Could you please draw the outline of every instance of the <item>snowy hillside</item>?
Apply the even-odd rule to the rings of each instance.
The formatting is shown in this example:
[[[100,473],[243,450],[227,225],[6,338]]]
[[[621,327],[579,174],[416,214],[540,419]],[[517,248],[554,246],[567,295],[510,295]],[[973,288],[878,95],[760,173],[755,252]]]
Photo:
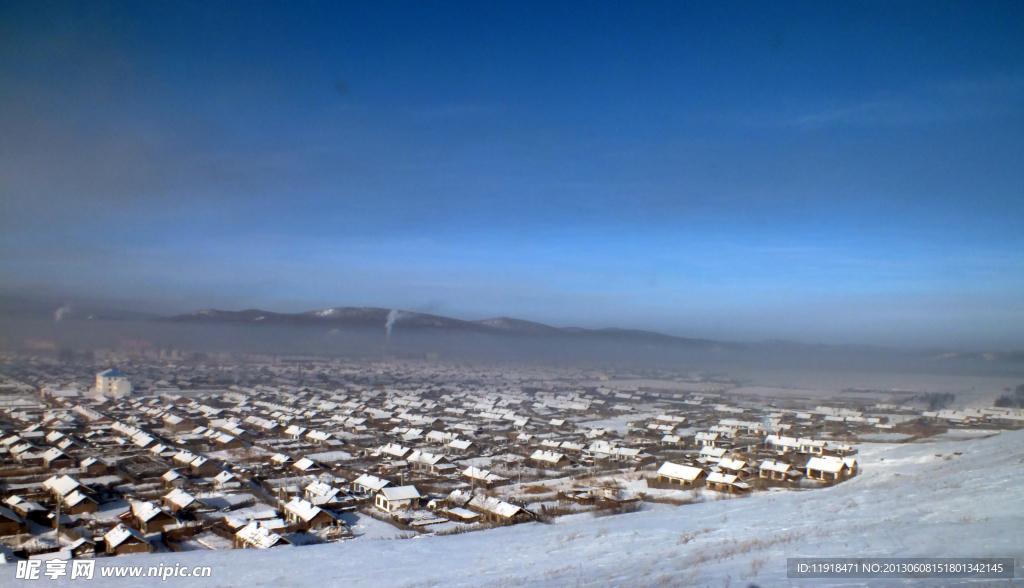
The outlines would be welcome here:
[[[191,586],[506,586],[749,586],[841,585],[830,580],[786,580],[786,556],[1016,557],[1016,577],[1024,577],[1024,436],[1024,430],[989,437],[920,444],[873,444],[860,446],[861,475],[838,486],[824,490],[766,492],[749,497],[675,507],[655,505],[645,512],[601,518],[585,515],[548,526],[536,523],[463,535],[403,540],[360,541],[303,548],[146,555],[101,559],[98,566],[175,564],[213,566],[213,577],[200,580],[97,580],[105,585],[168,585],[178,582]],[[0,571],[1,585],[13,581],[14,566]],[[66,578],[56,582],[40,580],[47,585],[74,584]],[[889,585],[911,585],[915,582],[891,580]],[[843,585],[864,585],[861,579]]]

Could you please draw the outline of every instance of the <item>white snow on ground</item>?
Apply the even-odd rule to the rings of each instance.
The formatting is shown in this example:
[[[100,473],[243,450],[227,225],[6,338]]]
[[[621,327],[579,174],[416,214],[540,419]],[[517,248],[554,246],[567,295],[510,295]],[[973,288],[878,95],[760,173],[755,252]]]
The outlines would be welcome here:
[[[621,434],[625,434],[628,428],[627,425],[632,422],[653,418],[664,412],[664,410],[654,410],[648,405],[642,405],[634,404],[634,411],[629,411],[613,417],[597,420],[587,420],[577,422],[578,426],[594,429],[603,429],[614,430]],[[631,401],[623,401],[628,404]]]
[[[799,556],[872,557],[1015,557],[1017,578],[1024,574],[1024,430],[986,438],[919,444],[869,444],[860,446],[861,475],[843,484],[820,490],[763,492],[748,498],[714,501],[601,518],[579,515],[555,525],[530,524],[458,535],[384,541],[359,540],[319,546],[274,548],[266,551],[200,551],[99,559],[98,566],[175,564],[213,566],[212,578],[181,580],[189,586],[291,587],[308,586],[386,586],[393,588],[420,586],[807,586],[949,586],[951,581],[786,580],[786,557]],[[161,586],[174,581],[107,578],[94,584],[106,586]],[[14,583],[14,565],[0,570],[0,584]],[[49,586],[71,586],[75,583],[67,577],[45,583]],[[1022,585],[1020,580],[979,585]]]
[[[950,429],[944,433],[931,437],[930,440],[951,440],[975,438],[982,438],[1000,434],[1000,430],[974,429]]]
[[[234,545],[233,541],[219,536],[211,532],[205,532],[191,539],[179,543],[180,548],[184,551],[207,550],[228,550],[233,549]]]
[[[858,438],[863,441],[888,442],[901,441],[913,438],[914,435],[899,433],[871,433],[867,434],[862,434],[858,435]]]
[[[462,466],[465,467],[471,466],[479,468],[485,468],[489,467],[494,459],[493,457],[475,457],[471,458],[458,460],[457,463]]]
[[[348,524],[354,535],[353,541],[391,539],[412,534],[410,531],[404,531],[386,522],[378,520],[364,514],[355,512],[341,514],[341,519]]]
[[[333,463],[342,461],[346,461],[354,459],[350,453],[343,451],[331,451],[329,452],[314,453],[305,455],[305,456],[319,463]]]

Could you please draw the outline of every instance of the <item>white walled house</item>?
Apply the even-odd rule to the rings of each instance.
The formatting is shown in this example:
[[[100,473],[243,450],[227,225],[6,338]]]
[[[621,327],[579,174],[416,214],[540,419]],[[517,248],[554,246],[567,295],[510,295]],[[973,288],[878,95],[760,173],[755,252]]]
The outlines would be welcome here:
[[[415,486],[409,486],[404,486],[384,488],[377,493],[375,501],[375,505],[381,510],[388,513],[392,513],[398,510],[408,508],[415,508],[421,496]]]

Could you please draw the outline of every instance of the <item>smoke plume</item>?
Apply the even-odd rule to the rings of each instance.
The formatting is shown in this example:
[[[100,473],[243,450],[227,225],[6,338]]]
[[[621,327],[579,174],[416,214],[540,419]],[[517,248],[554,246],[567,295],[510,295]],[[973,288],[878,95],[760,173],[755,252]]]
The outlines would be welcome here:
[[[387,315],[387,319],[385,324],[386,336],[386,342],[390,343],[390,338],[393,325],[399,319],[400,311],[392,309]]]
[[[60,322],[63,318],[63,317],[71,311],[71,307],[70,303],[66,303],[66,304],[59,308],[54,312],[54,322]]]

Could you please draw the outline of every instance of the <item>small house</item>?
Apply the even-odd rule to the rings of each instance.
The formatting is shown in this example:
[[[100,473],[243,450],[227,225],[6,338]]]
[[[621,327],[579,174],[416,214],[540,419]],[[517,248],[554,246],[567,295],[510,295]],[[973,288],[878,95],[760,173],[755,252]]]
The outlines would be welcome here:
[[[499,524],[511,524],[519,522],[523,522],[531,519],[531,514],[520,507],[500,500],[496,498],[482,495],[475,495],[466,506],[471,510],[480,513],[487,521]]]
[[[136,526],[144,533],[151,533],[164,531],[166,527],[178,524],[179,521],[167,511],[153,503],[148,502],[135,502],[131,503],[131,516]]]
[[[759,467],[759,478],[777,481],[786,481],[788,476],[792,476],[792,468],[791,464],[774,460],[767,459],[762,461]]]
[[[381,510],[388,513],[392,513],[403,509],[416,508],[419,503],[420,495],[416,487],[412,485],[407,486],[387,487],[382,489],[376,494],[375,505]]]
[[[29,528],[28,523],[19,515],[12,510],[6,507],[0,506],[0,536],[15,535],[28,532]]]
[[[128,527],[123,524],[120,524],[108,532],[104,536],[104,540],[106,544],[106,553],[113,555],[120,555],[132,553],[148,553],[153,551],[153,547],[138,530]]]
[[[49,469],[59,469],[73,467],[75,464],[75,460],[59,449],[55,447],[52,447],[42,454],[42,458],[44,466]]]
[[[337,519],[330,512],[312,504],[311,502],[294,496],[291,501],[285,504],[283,508],[286,520],[290,523],[297,524],[304,530],[316,530],[337,524]]]
[[[708,489],[732,494],[745,492],[749,490],[750,486],[740,480],[738,476],[719,472],[713,472],[707,476],[706,484]]]
[[[203,508],[205,505],[199,500],[187,492],[180,488],[176,488],[163,497],[164,505],[173,513],[178,513],[188,511],[192,511]]]
[[[826,482],[834,482],[850,476],[851,469],[847,463],[842,459],[834,457],[813,457],[806,463],[806,476],[810,479]]]
[[[269,528],[263,526],[257,521],[252,521],[236,532],[235,537],[235,549],[242,549],[251,548],[264,549],[289,544],[289,542]]]
[[[657,470],[657,482],[671,486],[679,486],[685,488],[692,488],[702,485],[706,477],[706,472],[702,468],[683,465],[670,462],[666,462]]]
[[[72,515],[76,515],[88,513],[94,513],[98,511],[98,503],[90,496],[81,490],[83,488],[78,488],[73,491],[61,499],[64,505],[63,514]]]
[[[102,475],[107,472],[109,467],[107,463],[95,457],[89,457],[79,462],[79,467],[83,474],[90,476],[97,476]]]
[[[530,463],[533,467],[547,469],[561,469],[569,466],[571,462],[564,454],[538,449],[529,458]]]

